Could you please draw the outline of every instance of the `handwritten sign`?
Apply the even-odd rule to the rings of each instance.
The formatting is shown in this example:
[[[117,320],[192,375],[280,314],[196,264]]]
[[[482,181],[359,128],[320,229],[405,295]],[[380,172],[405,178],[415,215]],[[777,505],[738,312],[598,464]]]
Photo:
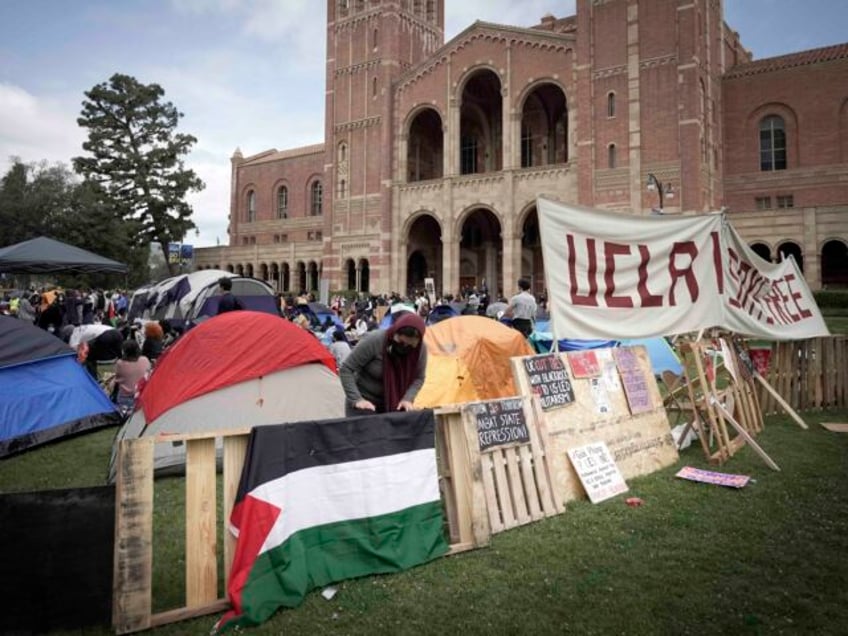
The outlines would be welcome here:
[[[680,478],[698,482],[737,488],[742,488],[750,481],[750,477],[745,475],[720,473],[718,472],[699,469],[690,466],[686,466],[679,471],[675,476]]]
[[[567,450],[567,452],[573,466],[589,498],[592,503],[598,503],[622,493],[627,492],[628,488],[605,443],[599,442]]]
[[[528,426],[525,418],[522,398],[508,398],[499,400],[471,404],[465,407],[475,415],[479,446],[481,453],[494,447],[514,444],[529,443],[530,439]]]
[[[601,373],[599,362],[595,352],[589,351],[568,352],[567,356],[571,369],[574,378],[590,378],[598,377]]]
[[[633,415],[654,410],[645,375],[634,352],[628,347],[618,347],[613,350],[630,410]]]
[[[561,407],[574,402],[575,398],[572,384],[562,360],[557,354],[548,354],[524,359],[523,363],[528,377],[531,389],[539,397],[542,409],[546,411],[554,408]]]

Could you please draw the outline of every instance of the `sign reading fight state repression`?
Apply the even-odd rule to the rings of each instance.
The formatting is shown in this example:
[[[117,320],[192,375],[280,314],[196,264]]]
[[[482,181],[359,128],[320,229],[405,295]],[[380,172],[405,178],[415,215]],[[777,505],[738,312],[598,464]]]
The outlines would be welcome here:
[[[472,404],[467,407],[475,415],[479,446],[481,453],[494,447],[513,444],[529,443],[530,439],[529,432],[523,408],[524,401],[520,398],[509,398]]]

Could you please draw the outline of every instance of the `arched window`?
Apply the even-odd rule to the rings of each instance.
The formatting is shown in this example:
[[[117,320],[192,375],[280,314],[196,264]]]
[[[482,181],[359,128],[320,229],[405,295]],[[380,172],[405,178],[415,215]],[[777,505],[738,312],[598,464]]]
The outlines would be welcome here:
[[[323,190],[321,182],[316,180],[313,183],[311,187],[311,216],[318,216],[322,215],[323,207]]]
[[[377,94],[377,77],[372,78],[372,96],[376,96]]]
[[[772,115],[764,118],[760,124],[760,161],[761,171],[785,170],[787,166],[786,161],[786,138],[784,121],[780,116]]]
[[[376,49],[378,46],[378,29],[375,28],[373,31],[372,38],[372,48]]]
[[[346,194],[346,181],[345,179],[341,179],[339,183],[339,198],[345,198]]]
[[[256,218],[256,195],[255,191],[250,190],[247,195],[247,222],[255,222]]]
[[[340,163],[346,161],[347,157],[347,145],[345,142],[341,142],[338,146],[338,160]]]
[[[612,169],[617,167],[617,160],[616,145],[611,143],[608,147],[608,168]]]
[[[287,218],[288,198],[288,191],[286,186],[282,186],[278,189],[277,196],[277,219],[283,219]]]
[[[616,111],[615,92],[609,92],[607,96],[607,116],[611,118],[616,116]]]

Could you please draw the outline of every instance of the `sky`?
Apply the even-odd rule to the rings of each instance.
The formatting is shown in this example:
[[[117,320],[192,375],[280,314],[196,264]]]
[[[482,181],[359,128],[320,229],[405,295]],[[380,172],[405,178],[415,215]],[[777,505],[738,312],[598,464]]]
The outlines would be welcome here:
[[[0,0],[0,176],[6,173],[14,156],[26,162],[70,163],[73,156],[81,155],[86,132],[76,124],[85,92],[117,73],[131,75],[144,84],[159,83],[169,100],[184,114],[177,131],[194,135],[199,140],[185,161],[207,184],[203,192],[189,195],[198,229],[184,239],[197,246],[226,245],[230,192],[230,158],[237,147],[247,156],[272,148],[280,150],[324,142],[324,71],[326,0]],[[848,41],[848,1],[831,0],[724,0],[726,22],[740,33],[743,44],[759,59]],[[575,14],[575,0],[446,0],[446,42],[477,20],[530,27],[548,13],[561,17]]]

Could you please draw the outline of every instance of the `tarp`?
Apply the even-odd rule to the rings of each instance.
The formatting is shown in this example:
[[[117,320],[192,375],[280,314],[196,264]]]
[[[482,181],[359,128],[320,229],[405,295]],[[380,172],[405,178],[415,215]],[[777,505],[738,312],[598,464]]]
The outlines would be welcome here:
[[[417,407],[426,408],[513,396],[517,394],[510,364],[510,357],[534,355],[534,351],[522,334],[490,318],[466,314],[442,321],[426,330],[424,339],[428,352],[428,359],[425,382],[415,401]]]
[[[75,352],[52,334],[15,318],[0,316],[0,457],[25,450],[41,444],[74,434],[120,423],[120,416],[104,392],[85,369],[77,362]]]
[[[128,267],[124,264],[98,255],[80,248],[46,237],[39,237],[0,249],[0,272],[30,273],[35,274],[64,272],[69,271],[87,273],[123,273],[128,271]]]
[[[677,334],[717,327],[747,336],[777,340],[800,339],[830,335],[819,310],[797,265],[791,258],[775,265],[759,257],[741,240],[724,213],[689,216],[635,216],[558,203],[539,196],[537,203],[547,286],[549,292],[553,333],[559,338],[598,339],[637,338]]]

